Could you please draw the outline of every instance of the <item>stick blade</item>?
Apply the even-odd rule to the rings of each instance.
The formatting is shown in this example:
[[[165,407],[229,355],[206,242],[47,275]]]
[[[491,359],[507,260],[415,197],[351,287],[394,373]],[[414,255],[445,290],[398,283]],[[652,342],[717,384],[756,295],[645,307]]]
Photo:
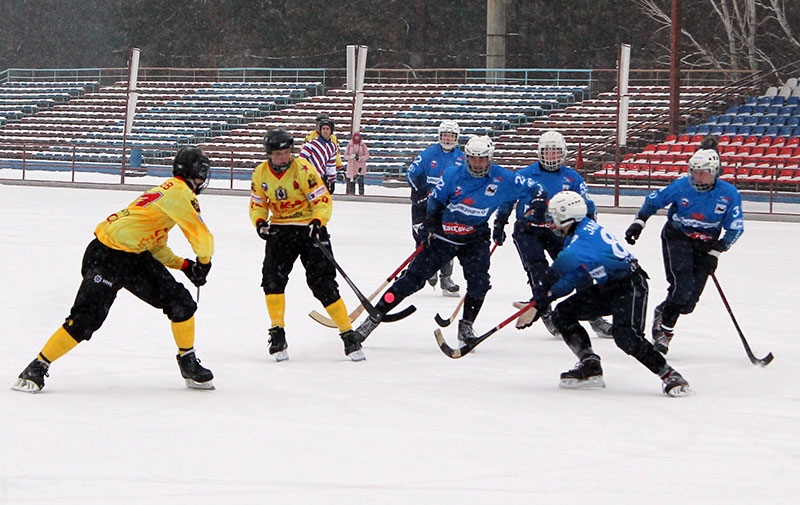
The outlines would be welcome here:
[[[452,322],[452,320],[450,319],[446,319],[442,317],[437,313],[434,317],[435,320],[437,324],[441,327],[445,327],[449,326]]]
[[[337,325],[330,319],[324,316],[315,310],[313,310],[307,315],[320,324],[327,327],[332,328],[337,328]]]
[[[761,366],[761,367],[765,367],[771,363],[773,361],[774,357],[772,353],[771,352],[763,358],[759,359],[755,359],[753,360],[753,364],[757,364]]]
[[[438,345],[441,351],[448,357],[453,359],[457,359],[463,356],[462,352],[462,348],[458,348],[454,349],[449,346],[444,339],[441,330],[437,328],[434,332],[435,338]]]
[[[401,311],[391,314],[385,314],[382,318],[382,322],[393,322],[398,321],[407,317],[416,311],[416,307],[414,305],[410,305]]]

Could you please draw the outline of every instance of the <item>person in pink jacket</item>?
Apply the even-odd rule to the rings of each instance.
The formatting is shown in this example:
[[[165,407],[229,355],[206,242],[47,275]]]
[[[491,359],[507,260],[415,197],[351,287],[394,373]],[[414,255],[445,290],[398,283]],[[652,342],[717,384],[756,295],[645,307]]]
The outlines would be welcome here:
[[[367,173],[366,162],[369,158],[369,151],[359,132],[354,132],[350,141],[345,151],[345,156],[348,161],[346,172],[347,187],[346,194],[355,194],[355,186],[358,182],[359,193],[362,197],[364,194],[364,178]]]

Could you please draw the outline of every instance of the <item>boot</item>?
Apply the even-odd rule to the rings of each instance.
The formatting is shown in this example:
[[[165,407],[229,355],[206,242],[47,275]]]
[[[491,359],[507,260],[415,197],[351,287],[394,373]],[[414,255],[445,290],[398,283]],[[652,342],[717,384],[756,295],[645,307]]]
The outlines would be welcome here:
[[[579,361],[574,368],[561,374],[559,387],[566,389],[590,389],[605,388],[605,384],[602,377],[603,373],[600,361],[600,357],[595,354],[590,354]]]
[[[364,341],[380,323],[380,320],[373,319],[373,316],[367,316],[364,320],[355,331],[356,337],[360,343]]]
[[[476,342],[478,338],[474,332],[473,327],[473,321],[468,321],[461,319],[463,320],[459,320],[458,327],[458,334],[457,338],[460,343],[462,343],[462,346],[471,346]]]
[[[668,367],[661,376],[663,383],[662,389],[664,394],[671,397],[676,397],[685,396],[692,393],[688,383],[681,375],[681,374],[671,367]]]
[[[437,275],[435,274],[427,281],[434,289],[437,283]]]
[[[185,353],[177,355],[176,357],[182,377],[185,379],[186,386],[190,388],[197,389],[213,390],[215,388],[212,381],[213,377],[213,373],[209,370],[200,364],[200,360],[196,357],[194,348]]]
[[[592,329],[598,337],[603,338],[613,338],[612,331],[612,324],[601,317],[590,320],[589,323]]]
[[[351,329],[341,333],[340,337],[344,343],[344,351],[347,357],[354,361],[362,361],[366,359],[362,349],[361,340],[356,332]]]
[[[34,393],[41,391],[45,384],[44,377],[48,377],[49,364],[41,359],[36,358],[21,372],[15,384],[10,388],[13,390]]]
[[[452,280],[451,276],[440,275],[440,285],[442,289],[442,295],[450,297],[456,297],[460,296],[459,291],[460,287],[456,284]]]
[[[288,345],[286,341],[284,328],[279,326],[275,326],[269,329],[269,336],[268,340],[269,344],[269,353],[279,362],[290,359],[289,358],[287,349]]]

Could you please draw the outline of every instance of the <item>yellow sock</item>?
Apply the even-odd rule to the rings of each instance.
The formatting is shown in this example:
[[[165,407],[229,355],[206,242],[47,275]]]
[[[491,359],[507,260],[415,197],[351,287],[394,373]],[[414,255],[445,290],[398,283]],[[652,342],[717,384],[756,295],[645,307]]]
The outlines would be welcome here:
[[[284,317],[285,311],[285,296],[282,292],[281,294],[270,294],[265,296],[268,311],[271,321],[271,327],[278,326],[285,327]]]
[[[49,363],[51,363],[65,354],[75,347],[78,343],[63,327],[59,327],[49,339],[39,354],[39,358]]]
[[[345,304],[340,297],[338,300],[328,306],[325,307],[325,309],[337,326],[340,333],[352,329]]]
[[[171,322],[171,325],[174,339],[179,349],[179,353],[182,354],[193,348],[195,336],[195,325],[194,316],[189,319],[181,322]]]

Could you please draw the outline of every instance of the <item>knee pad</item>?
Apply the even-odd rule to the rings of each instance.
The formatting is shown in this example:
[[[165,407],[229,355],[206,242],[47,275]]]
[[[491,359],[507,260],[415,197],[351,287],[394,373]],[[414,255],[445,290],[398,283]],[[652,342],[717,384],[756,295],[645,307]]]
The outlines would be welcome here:
[[[309,284],[309,288],[311,289],[313,295],[321,302],[324,307],[326,307],[335,302],[341,297],[337,287],[335,283],[327,280],[320,280]]]
[[[72,314],[66,318],[62,326],[77,342],[86,341],[90,340],[94,332],[101,327],[108,311],[102,314],[96,311],[90,312],[77,312]]]
[[[284,293],[285,287],[287,283],[287,279],[276,278],[271,276],[268,278],[263,278],[261,285],[265,294],[266,295],[275,294],[279,294]]]
[[[629,328],[625,328],[621,329],[617,329],[613,335],[615,344],[628,355],[635,356],[640,353],[643,346],[646,345],[646,341],[641,337],[635,334],[633,330]]]
[[[164,308],[164,312],[171,321],[177,323],[185,321],[191,318],[196,311],[197,305],[188,291],[184,288],[180,294],[176,294],[171,300],[169,304]]]

